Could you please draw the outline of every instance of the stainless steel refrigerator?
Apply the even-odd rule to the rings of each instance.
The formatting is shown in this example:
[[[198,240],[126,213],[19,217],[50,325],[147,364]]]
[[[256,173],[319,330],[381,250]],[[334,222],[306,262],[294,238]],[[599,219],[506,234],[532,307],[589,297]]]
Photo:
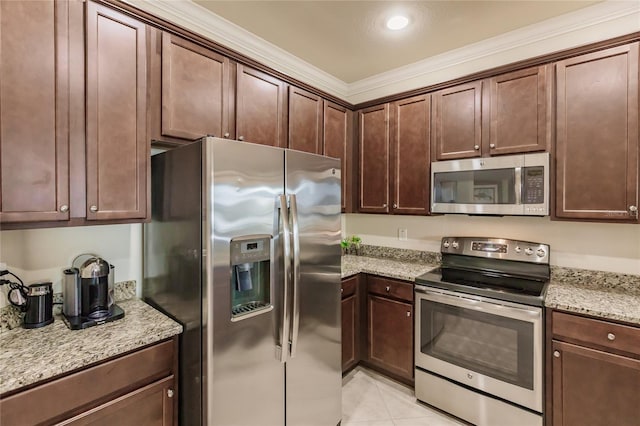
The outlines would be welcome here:
[[[188,145],[152,156],[152,221],[144,226],[145,253],[143,293],[145,300],[182,323],[185,330],[180,338],[179,415],[181,425],[246,426],[335,426],[341,419],[340,238],[340,162],[336,159],[295,151],[208,137]]]

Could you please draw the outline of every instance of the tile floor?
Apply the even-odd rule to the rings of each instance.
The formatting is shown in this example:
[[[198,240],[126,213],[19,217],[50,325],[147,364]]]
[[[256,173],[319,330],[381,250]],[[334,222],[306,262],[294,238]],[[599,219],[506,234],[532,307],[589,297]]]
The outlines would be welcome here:
[[[464,426],[465,424],[416,401],[413,389],[367,369],[359,366],[343,377],[342,399],[343,413],[342,426]]]

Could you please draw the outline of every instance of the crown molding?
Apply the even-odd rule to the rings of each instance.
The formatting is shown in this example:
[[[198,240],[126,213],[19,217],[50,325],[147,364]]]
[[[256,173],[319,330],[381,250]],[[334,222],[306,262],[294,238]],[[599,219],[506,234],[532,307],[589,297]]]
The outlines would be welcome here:
[[[346,101],[354,105],[386,96],[440,83],[487,69],[530,58],[640,31],[640,3],[633,1],[607,1],[525,27],[348,84],[337,78],[191,1],[141,0],[123,0],[124,2],[199,34],[283,73]]]
[[[176,1],[156,0],[123,0],[123,2],[183,27],[285,74],[324,91],[341,99],[347,100],[349,96],[347,83],[318,68],[231,22],[217,15],[205,8],[191,1],[183,0]]]

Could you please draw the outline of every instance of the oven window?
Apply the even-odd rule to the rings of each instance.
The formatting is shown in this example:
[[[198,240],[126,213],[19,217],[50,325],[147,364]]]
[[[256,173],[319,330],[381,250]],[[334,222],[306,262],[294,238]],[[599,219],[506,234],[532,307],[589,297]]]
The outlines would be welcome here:
[[[533,377],[534,329],[532,323],[425,300],[421,298],[420,303],[421,326],[420,349],[422,353],[470,370],[528,389],[533,389]]]
[[[440,172],[434,174],[435,203],[474,204],[516,204],[515,183],[515,168],[501,169],[478,170],[472,171]]]

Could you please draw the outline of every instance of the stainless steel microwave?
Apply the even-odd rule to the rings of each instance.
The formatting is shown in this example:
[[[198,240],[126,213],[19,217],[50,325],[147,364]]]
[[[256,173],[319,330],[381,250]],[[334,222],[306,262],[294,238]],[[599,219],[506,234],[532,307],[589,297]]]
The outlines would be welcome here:
[[[450,213],[480,215],[514,215],[549,216],[549,153],[537,153],[495,157],[431,162],[431,213]]]

